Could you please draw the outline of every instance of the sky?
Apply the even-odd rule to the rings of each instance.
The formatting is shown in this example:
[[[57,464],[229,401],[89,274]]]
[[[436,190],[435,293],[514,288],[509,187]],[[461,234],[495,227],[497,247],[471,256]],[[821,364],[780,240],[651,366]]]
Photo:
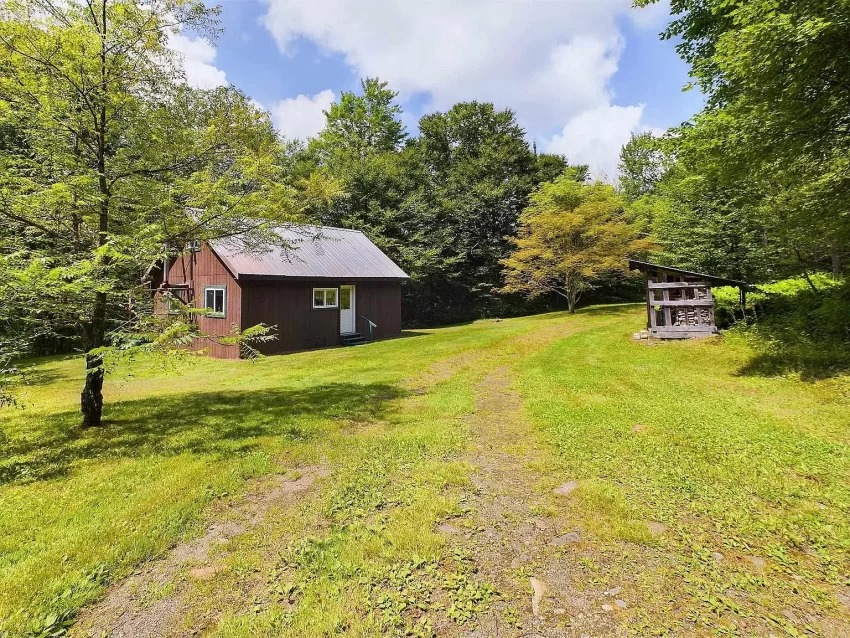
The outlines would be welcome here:
[[[539,151],[565,154],[572,163],[588,163],[596,178],[615,179],[619,150],[633,132],[662,131],[686,120],[703,106],[699,92],[682,90],[688,82],[687,66],[679,60],[672,43],[658,38],[669,18],[666,0],[643,10],[631,7],[632,0],[222,0],[221,34],[214,42],[189,33],[173,36],[170,45],[182,54],[188,82],[199,88],[212,88],[230,82],[270,113],[277,128],[285,137],[307,139],[323,128],[324,112],[343,91],[358,91],[360,77],[379,77],[397,92],[409,133],[416,134],[418,119],[425,113],[448,110],[454,103],[475,99],[511,109]]]

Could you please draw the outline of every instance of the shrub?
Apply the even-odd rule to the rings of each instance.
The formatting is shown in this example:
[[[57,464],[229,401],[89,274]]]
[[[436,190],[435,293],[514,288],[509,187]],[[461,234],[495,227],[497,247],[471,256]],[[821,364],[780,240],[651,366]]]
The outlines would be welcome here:
[[[715,291],[718,324],[722,326],[734,325],[736,330],[745,334],[759,354],[750,366],[754,372],[781,373],[797,371],[806,376],[821,378],[850,368],[850,281],[817,272],[808,279],[797,277],[759,286],[757,290],[748,293],[746,313],[741,310],[736,289],[720,288]]]

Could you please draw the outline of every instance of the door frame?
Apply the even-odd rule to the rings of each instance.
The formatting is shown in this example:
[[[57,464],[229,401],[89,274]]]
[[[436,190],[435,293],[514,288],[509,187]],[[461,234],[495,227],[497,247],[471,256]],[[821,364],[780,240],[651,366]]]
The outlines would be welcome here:
[[[356,286],[352,284],[350,285],[340,285],[340,301],[339,305],[340,321],[340,334],[355,333],[356,331]],[[351,329],[347,330],[343,329],[343,310],[341,302],[341,296],[342,288],[346,288],[350,289],[351,315]]]

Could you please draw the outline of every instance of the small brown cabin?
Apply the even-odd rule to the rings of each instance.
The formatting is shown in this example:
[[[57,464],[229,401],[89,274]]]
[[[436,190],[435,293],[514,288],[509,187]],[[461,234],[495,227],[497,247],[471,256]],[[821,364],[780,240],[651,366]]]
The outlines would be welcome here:
[[[234,325],[242,330],[261,323],[277,326],[277,339],[252,346],[267,355],[400,336],[401,327],[401,282],[409,277],[360,231],[317,226],[287,226],[276,230],[287,247],[260,253],[247,253],[237,241],[220,240],[197,243],[167,264],[167,273],[156,282],[157,312],[167,313],[168,295],[176,296],[184,303],[206,308],[209,313],[195,317],[201,331],[208,335],[227,336]],[[206,349],[210,355],[223,358],[240,358],[239,347],[212,342]]]
[[[718,333],[715,322],[712,286],[733,286],[739,289],[741,297],[741,304],[744,305],[746,291],[749,286],[746,282],[634,260],[629,260],[629,269],[641,271],[644,275],[647,299],[647,326],[650,336],[665,339],[681,339],[707,336]]]

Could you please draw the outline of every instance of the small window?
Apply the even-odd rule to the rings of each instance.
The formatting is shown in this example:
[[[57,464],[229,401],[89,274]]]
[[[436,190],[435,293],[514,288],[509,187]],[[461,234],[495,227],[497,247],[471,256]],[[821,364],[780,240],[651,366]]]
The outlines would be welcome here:
[[[226,288],[223,286],[207,287],[204,290],[204,307],[210,312],[205,316],[221,318],[225,317],[226,299]]]
[[[166,293],[165,297],[167,312],[170,315],[175,315],[179,314],[180,310],[180,306],[175,296],[170,293]]]
[[[338,304],[337,299],[337,288],[313,288],[313,308],[336,308]]]

